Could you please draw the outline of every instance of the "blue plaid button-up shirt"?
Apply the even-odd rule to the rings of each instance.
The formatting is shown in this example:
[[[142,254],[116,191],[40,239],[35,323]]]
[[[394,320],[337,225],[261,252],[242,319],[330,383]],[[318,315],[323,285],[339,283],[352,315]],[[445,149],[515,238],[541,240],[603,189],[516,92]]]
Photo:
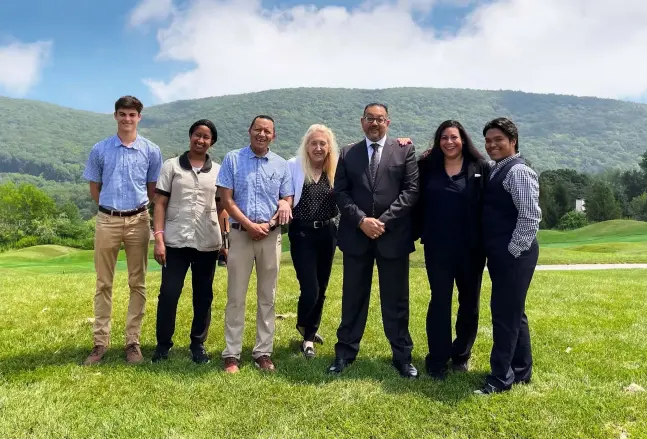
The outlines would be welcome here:
[[[292,179],[286,160],[270,151],[264,157],[259,157],[254,154],[250,146],[240,149],[231,151],[226,154],[217,177],[217,186],[233,190],[233,200],[243,213],[250,221],[258,223],[269,221],[277,210],[279,199],[294,195]],[[230,217],[231,223],[235,221]]]
[[[157,181],[162,165],[162,157],[159,147],[147,139],[138,135],[130,147],[124,146],[118,136],[114,135],[94,145],[90,153],[83,176],[86,180],[102,184],[100,194],[99,205],[108,209],[122,211],[132,210],[148,203],[147,183],[153,183]]]

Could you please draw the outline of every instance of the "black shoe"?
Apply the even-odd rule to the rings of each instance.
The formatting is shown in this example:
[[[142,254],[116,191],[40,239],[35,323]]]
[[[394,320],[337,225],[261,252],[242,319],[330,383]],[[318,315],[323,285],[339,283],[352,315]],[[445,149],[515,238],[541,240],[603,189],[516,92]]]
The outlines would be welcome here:
[[[206,352],[206,351],[203,346],[198,346],[200,347],[195,347],[191,348],[192,358],[193,362],[197,363],[198,364],[205,364],[210,362],[210,359]]]
[[[526,378],[528,379],[523,379],[517,380],[516,378],[513,384],[519,384],[523,385],[528,384],[531,382],[531,378]]]
[[[169,349],[156,348],[151,361],[153,363],[157,363],[159,362],[168,360],[169,353]]]
[[[352,364],[354,360],[352,360],[336,357],[332,364],[329,367],[327,371],[330,374],[340,374],[344,369]]]
[[[446,365],[439,365],[431,362],[428,355],[425,359],[425,370],[429,376],[436,380],[442,381],[446,379],[448,371]]]
[[[498,388],[492,385],[493,384],[486,383],[483,388],[474,391],[474,394],[481,395],[488,395],[496,393],[500,393],[506,390],[507,389],[504,389]]]
[[[300,350],[306,359],[311,359],[315,358],[316,354],[314,348],[310,346],[304,348],[304,344],[303,342],[300,346]]]
[[[453,372],[457,372],[459,373],[466,372],[469,370],[468,366],[468,362],[452,362],[451,368]]]
[[[414,379],[418,378],[418,372],[416,368],[410,363],[402,363],[394,361],[393,360],[392,364],[394,368],[398,371],[403,378]]]

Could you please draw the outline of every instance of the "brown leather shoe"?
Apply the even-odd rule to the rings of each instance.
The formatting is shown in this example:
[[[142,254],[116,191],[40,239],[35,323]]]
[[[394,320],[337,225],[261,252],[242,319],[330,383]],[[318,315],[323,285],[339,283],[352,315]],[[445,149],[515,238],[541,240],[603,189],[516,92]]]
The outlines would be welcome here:
[[[271,360],[269,356],[265,355],[259,357],[254,360],[256,367],[257,367],[264,371],[270,371],[270,372],[275,370],[275,367]]]
[[[239,361],[237,358],[233,357],[226,357],[224,360],[224,371],[231,374],[240,372],[239,371]]]
[[[134,343],[127,346],[125,350],[127,363],[132,364],[140,364],[143,360],[143,356],[140,349],[139,345]]]
[[[92,350],[90,354],[82,364],[86,366],[96,364],[100,362],[107,351],[107,347],[100,345],[95,345]]]

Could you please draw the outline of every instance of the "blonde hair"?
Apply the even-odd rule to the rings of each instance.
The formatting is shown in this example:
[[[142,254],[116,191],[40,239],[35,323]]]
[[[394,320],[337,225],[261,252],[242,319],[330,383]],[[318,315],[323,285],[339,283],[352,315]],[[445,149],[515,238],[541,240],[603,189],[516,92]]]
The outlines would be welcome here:
[[[334,134],[330,128],[322,124],[313,124],[308,129],[302,139],[297,155],[300,159],[304,175],[305,182],[309,183],[314,181],[314,176],[313,169],[308,152],[308,144],[311,136],[315,133],[320,132],[324,134],[328,139],[329,152],[325,160],[323,167],[323,172],[327,175],[330,185],[333,186],[338,157],[338,145]]]

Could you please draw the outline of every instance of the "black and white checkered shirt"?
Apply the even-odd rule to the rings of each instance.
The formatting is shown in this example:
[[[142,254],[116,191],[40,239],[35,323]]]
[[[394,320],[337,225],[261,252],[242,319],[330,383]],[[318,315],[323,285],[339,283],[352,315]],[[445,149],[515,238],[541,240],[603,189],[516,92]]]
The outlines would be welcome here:
[[[529,249],[537,234],[542,215],[539,205],[539,186],[537,174],[531,168],[524,164],[516,164],[509,171],[503,182],[503,187],[511,196],[518,213],[517,223],[510,242],[508,246],[508,250],[516,259],[524,251]],[[490,177],[491,178],[504,166],[512,160],[520,156],[518,153],[497,163],[491,162],[492,170]]]

